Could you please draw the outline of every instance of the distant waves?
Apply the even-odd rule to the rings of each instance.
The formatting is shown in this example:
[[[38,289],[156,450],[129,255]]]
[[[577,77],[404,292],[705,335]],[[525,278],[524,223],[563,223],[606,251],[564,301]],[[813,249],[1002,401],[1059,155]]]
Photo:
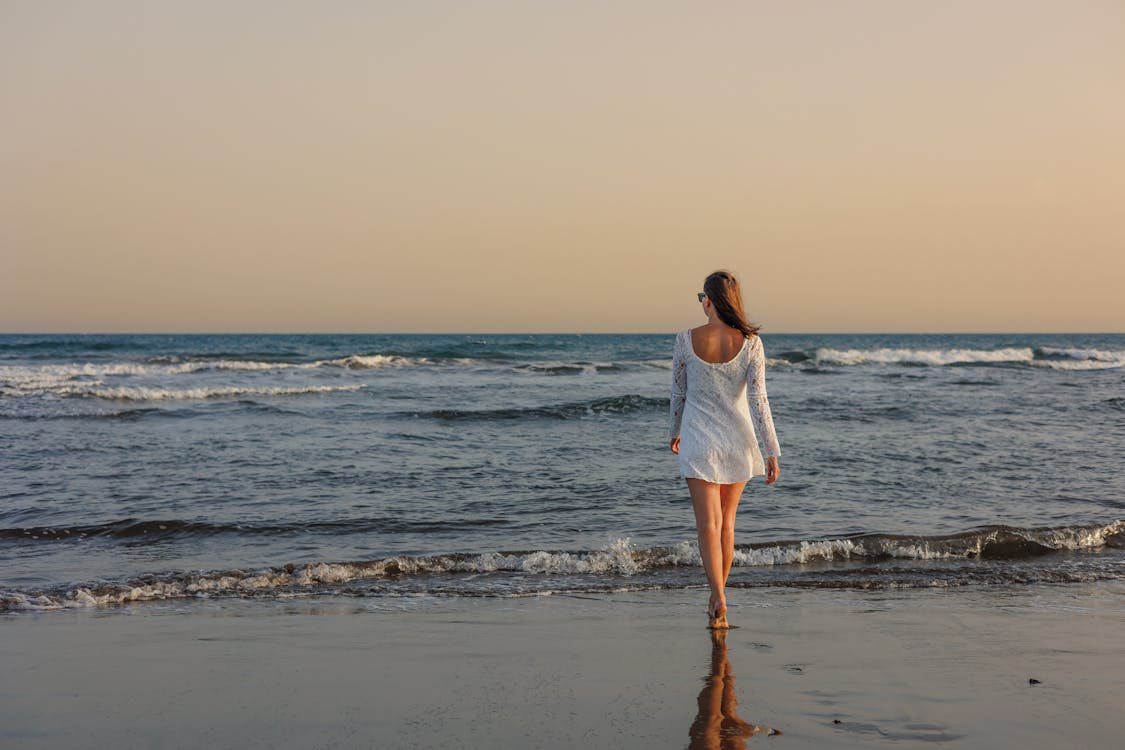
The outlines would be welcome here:
[[[1022,347],[983,350],[954,348],[944,349],[897,349],[885,348],[840,350],[820,347],[810,352],[798,350],[772,354],[771,363],[778,365],[798,365],[804,363],[828,366],[897,365],[941,367],[955,365],[1024,365],[1064,370],[1085,370],[1108,369],[1125,367],[1125,350],[1063,349],[1048,347]]]

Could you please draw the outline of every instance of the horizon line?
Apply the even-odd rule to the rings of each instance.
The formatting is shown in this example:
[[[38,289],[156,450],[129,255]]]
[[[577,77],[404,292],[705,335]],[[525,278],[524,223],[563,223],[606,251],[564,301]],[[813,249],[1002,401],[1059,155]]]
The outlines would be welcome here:
[[[286,336],[299,335],[322,336],[428,336],[505,336],[564,335],[587,336],[658,335],[673,335],[676,331],[510,331],[251,331],[169,330],[171,331],[1,331],[0,336],[168,336],[177,335],[200,336]],[[919,331],[767,331],[766,335],[863,335],[867,336],[886,335],[1124,335],[1125,331],[1034,331],[1030,330],[956,331],[923,330]]]

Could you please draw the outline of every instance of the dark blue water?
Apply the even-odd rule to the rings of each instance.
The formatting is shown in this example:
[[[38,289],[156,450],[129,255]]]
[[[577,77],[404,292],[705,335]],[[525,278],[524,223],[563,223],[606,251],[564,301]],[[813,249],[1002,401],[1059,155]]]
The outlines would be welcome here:
[[[686,586],[702,583],[688,497],[666,442],[671,335],[358,336],[354,335],[78,336],[6,335],[0,346],[0,609],[87,605],[160,597],[449,594],[463,596]],[[1125,576],[1125,335],[765,335],[769,393],[783,453],[781,481],[769,488],[756,478],[741,505],[734,586],[860,587],[1060,584]]]

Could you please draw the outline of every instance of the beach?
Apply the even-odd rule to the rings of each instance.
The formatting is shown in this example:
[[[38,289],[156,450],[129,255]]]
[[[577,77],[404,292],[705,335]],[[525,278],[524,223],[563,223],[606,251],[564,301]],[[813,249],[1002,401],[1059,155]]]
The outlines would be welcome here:
[[[1125,4],[1112,2],[866,3],[291,3],[58,2],[2,6],[0,192],[0,750],[407,748],[947,748],[1020,750],[1125,747],[1125,222],[1120,221],[1125,145]],[[708,630],[707,600],[728,604],[731,631]],[[712,537],[721,510],[722,577]]]
[[[717,645],[706,628],[706,592],[689,498],[667,445],[670,335],[295,335],[0,335],[0,550],[0,748],[703,748],[763,744],[799,749],[940,743],[953,747],[1110,748],[1125,732],[1119,704],[1125,689],[1125,477],[1120,473],[1125,335],[766,335],[770,396],[782,448],[781,481],[748,485],[740,506],[728,593],[734,629]]]
[[[717,747],[700,728],[721,718],[719,694],[726,688],[728,722],[725,747],[766,743],[789,748],[933,745],[954,747],[1115,748],[1125,726],[1119,699],[1125,691],[1125,590],[1119,581],[1084,585],[859,592],[770,589],[732,594],[731,622],[741,625],[716,644],[705,627],[701,591],[625,592],[596,595],[501,598],[422,597],[164,602],[0,616],[0,649],[6,674],[0,691],[0,745],[25,748],[161,747],[620,748]]]

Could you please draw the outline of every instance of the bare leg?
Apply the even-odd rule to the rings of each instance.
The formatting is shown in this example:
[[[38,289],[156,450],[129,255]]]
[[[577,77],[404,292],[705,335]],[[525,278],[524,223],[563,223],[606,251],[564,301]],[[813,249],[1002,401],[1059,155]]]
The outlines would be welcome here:
[[[746,483],[720,485],[720,490],[722,521],[721,539],[723,568],[722,569],[722,581],[725,588],[733,562],[735,523],[737,508]]]
[[[711,591],[708,613],[713,617],[726,606],[724,587],[726,578],[724,566],[722,538],[723,521],[722,502],[720,492],[720,485],[689,477],[687,482],[693,505],[696,520],[700,554]]]

